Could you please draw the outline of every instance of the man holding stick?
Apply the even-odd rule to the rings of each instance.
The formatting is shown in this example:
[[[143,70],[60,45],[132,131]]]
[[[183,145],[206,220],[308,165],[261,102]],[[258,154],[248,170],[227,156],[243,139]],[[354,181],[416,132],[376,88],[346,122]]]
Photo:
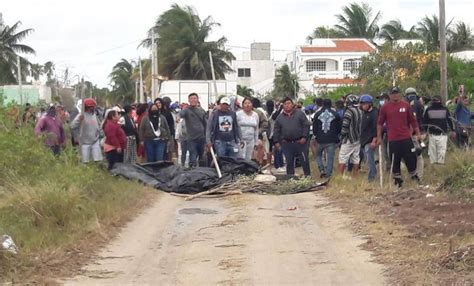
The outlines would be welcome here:
[[[387,129],[389,145],[389,155],[392,159],[392,169],[395,185],[401,189],[403,182],[401,175],[401,160],[403,159],[406,165],[412,180],[419,181],[416,169],[417,163],[416,150],[411,139],[412,130],[414,130],[418,141],[421,141],[421,136],[418,124],[409,103],[401,99],[400,91],[398,87],[392,87],[390,94],[390,101],[381,108],[377,126],[377,142],[379,145],[382,141],[382,130],[385,123],[387,124]]]

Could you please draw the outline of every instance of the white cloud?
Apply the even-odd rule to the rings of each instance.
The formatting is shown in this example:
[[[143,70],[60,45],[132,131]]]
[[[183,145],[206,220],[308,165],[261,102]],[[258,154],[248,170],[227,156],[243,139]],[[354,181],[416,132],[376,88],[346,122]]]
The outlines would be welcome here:
[[[316,26],[323,25],[331,26],[337,22],[334,15],[341,12],[341,7],[350,2],[342,0],[269,0],[213,1],[209,0],[171,1],[142,0],[138,1],[108,1],[88,0],[78,1],[45,0],[41,1],[25,0],[2,3],[2,12],[6,23],[10,24],[19,20],[23,23],[22,28],[34,28],[35,32],[24,41],[38,52],[31,60],[40,63],[50,60],[57,63],[59,69],[71,66],[72,73],[85,74],[100,86],[107,86],[108,76],[114,64],[122,58],[130,59],[149,55],[145,49],[137,50],[138,40],[144,38],[147,31],[159,15],[170,7],[173,2],[194,6],[202,18],[210,15],[222,25],[213,32],[212,39],[225,35],[228,39],[230,45],[248,47],[253,41],[269,41],[274,49],[292,50],[296,45],[304,43],[306,37]],[[415,24],[424,16],[438,13],[438,0],[410,0],[380,1],[365,1],[376,11],[382,11],[381,24],[398,17],[407,29]],[[471,14],[474,9],[474,0],[453,0],[446,2],[446,17],[448,21],[452,19],[467,21],[474,29],[474,21]],[[277,51],[273,56],[280,58],[286,53]],[[240,53],[245,49],[233,48],[233,53]]]

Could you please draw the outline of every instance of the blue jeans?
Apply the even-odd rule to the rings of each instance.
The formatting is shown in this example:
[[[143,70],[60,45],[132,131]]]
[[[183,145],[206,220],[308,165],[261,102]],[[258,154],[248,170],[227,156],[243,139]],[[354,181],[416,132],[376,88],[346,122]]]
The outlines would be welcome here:
[[[287,175],[294,175],[295,171],[295,161],[296,157],[299,157],[305,176],[311,176],[309,161],[308,156],[309,147],[308,149],[309,144],[300,144],[296,142],[287,142],[281,144],[281,147],[286,159],[287,163],[286,167]]]
[[[283,151],[280,149],[274,148],[274,166],[275,168],[279,168],[284,166],[283,155]]]
[[[376,178],[377,174],[377,170],[375,162],[375,150],[374,150],[370,148],[370,144],[366,144],[364,147],[364,150],[369,172],[368,173],[368,178],[369,182],[374,181]]]
[[[204,152],[205,142],[206,144],[205,138],[201,138],[199,139],[187,140],[187,150],[188,148],[190,154],[189,157],[189,167],[193,167],[197,166],[197,160],[202,158]]]
[[[145,149],[147,157],[147,162],[150,162],[163,161],[165,157],[165,153],[167,144],[167,140],[158,140],[148,139],[144,141]]]
[[[235,142],[236,141],[223,141],[217,140],[214,142],[214,146],[216,149],[217,156],[226,157],[237,157],[239,149],[239,148]]]
[[[316,156],[316,160],[319,170],[322,176],[323,174],[327,177],[330,177],[332,175],[333,169],[334,158],[336,146],[336,143],[318,143],[317,145]],[[325,152],[327,157],[327,166],[324,166],[323,157],[323,152]]]

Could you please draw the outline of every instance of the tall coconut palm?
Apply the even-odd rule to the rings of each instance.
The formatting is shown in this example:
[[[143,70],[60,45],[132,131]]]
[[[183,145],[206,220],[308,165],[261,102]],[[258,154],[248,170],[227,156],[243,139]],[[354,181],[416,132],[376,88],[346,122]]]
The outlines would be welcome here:
[[[439,23],[437,15],[432,15],[431,18],[429,16],[425,16],[421,21],[419,21],[416,29],[421,38],[424,42],[428,49],[429,50],[435,50],[439,49]]]
[[[54,75],[55,67],[54,63],[51,61],[47,61],[49,62],[44,63],[42,67],[43,71],[43,72],[47,77],[48,81],[50,81]]]
[[[159,74],[172,79],[193,79],[206,80],[212,78],[209,56],[209,51],[212,52],[214,68],[217,79],[225,79],[225,74],[232,70],[228,63],[235,59],[234,55],[226,49],[227,38],[222,37],[216,41],[206,41],[211,32],[214,27],[219,26],[210,16],[202,20],[194,9],[189,6],[180,6],[174,3],[171,8],[159,16],[154,26],[149,31],[149,38],[143,41],[142,45],[146,47],[151,47],[151,32],[157,35]]]
[[[400,39],[414,39],[419,38],[419,36],[416,32],[415,30],[415,26],[414,26],[409,30],[405,30],[400,20],[399,19],[395,19],[388,22],[381,27],[378,37],[388,42],[393,42]]]
[[[343,34],[347,37],[360,38],[365,38],[371,40],[373,40],[376,36],[378,34],[379,28],[377,24],[381,16],[381,12],[379,10],[372,19],[372,8],[366,3],[359,4],[357,3],[352,3],[342,8],[343,12],[344,13],[336,15],[339,24],[334,26],[336,30]]]
[[[474,47],[474,37],[473,32],[470,26],[464,22],[460,21],[462,22],[458,22],[453,30],[448,31],[449,35],[448,50],[452,52],[457,51]]]
[[[35,50],[26,45],[19,43],[33,31],[33,29],[19,30],[21,22],[17,21],[12,27],[4,24],[0,26],[0,84],[10,84],[18,82],[18,76],[16,71],[17,67],[17,56],[19,53],[28,54],[35,54]],[[30,64],[25,58],[21,58],[21,65]],[[23,68],[24,72],[22,76],[26,78],[27,70]]]
[[[274,84],[274,88],[272,92],[273,97],[278,98],[282,98],[288,96],[294,99],[295,98],[295,94],[299,91],[299,87],[298,78],[296,74],[292,74],[290,70],[288,65],[284,64],[281,68],[277,69],[273,84]]]
[[[132,63],[125,59],[123,59],[114,66],[112,71],[109,76],[111,80],[112,88],[112,92],[115,98],[123,102],[131,102],[133,101],[135,85],[132,79],[132,75],[134,68]]]
[[[319,26],[315,28],[311,34],[307,36],[306,40],[310,43],[313,39],[320,38],[340,38],[345,37],[345,35],[339,31],[334,28],[326,26]]]

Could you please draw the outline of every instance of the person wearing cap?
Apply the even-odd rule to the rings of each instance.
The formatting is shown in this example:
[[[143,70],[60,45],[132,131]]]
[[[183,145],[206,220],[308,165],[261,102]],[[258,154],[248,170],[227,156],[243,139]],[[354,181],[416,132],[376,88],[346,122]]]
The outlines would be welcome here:
[[[100,140],[103,135],[100,121],[96,114],[95,110],[97,106],[97,104],[95,100],[91,98],[86,98],[83,103],[85,112],[77,115],[75,119],[71,123],[71,129],[78,129],[78,139],[82,146],[80,151],[81,153],[83,163],[88,163],[91,159],[95,162],[103,161],[102,149],[101,151]]]
[[[206,140],[208,149],[214,147],[218,156],[233,157],[237,157],[239,153],[239,148],[241,141],[241,136],[235,112],[230,109],[230,97],[225,96],[220,99],[219,107],[213,111],[208,121],[206,131]]]
[[[123,109],[124,109],[124,114],[120,119],[124,122],[121,125],[125,133],[126,137],[126,147],[124,151],[123,158],[123,162],[126,164],[135,164],[137,157],[137,139],[138,133],[137,126],[134,121],[132,115],[134,108],[130,105],[125,105]]]
[[[387,132],[389,144],[389,154],[392,159],[392,171],[395,185],[401,189],[403,182],[401,175],[401,161],[404,161],[412,180],[419,181],[417,174],[417,164],[416,151],[411,136],[414,129],[418,141],[421,141],[421,135],[418,124],[411,107],[409,103],[401,99],[400,91],[398,87],[393,87],[390,93],[390,101],[384,104],[380,110],[377,125],[377,142],[379,145],[382,141],[382,130],[385,123],[387,126]]]
[[[362,95],[360,98],[360,108],[363,112],[362,118],[361,133],[360,141],[362,150],[364,150],[364,152],[368,167],[368,178],[369,182],[375,181],[377,174],[377,170],[375,162],[375,157],[377,145],[377,132],[376,134],[377,127],[378,109],[373,106],[373,100],[372,96],[368,95]]]
[[[282,150],[287,162],[286,169],[287,175],[294,175],[295,171],[295,159],[299,157],[305,176],[311,176],[310,166],[308,157],[309,149],[307,142],[309,136],[310,124],[305,115],[304,112],[299,109],[295,108],[293,101],[289,96],[282,100],[283,108],[281,112],[276,119],[274,129],[274,137],[275,147]]]
[[[162,113],[164,104],[162,98],[157,98],[154,103],[149,109],[147,113],[143,118],[139,126],[138,133],[139,131],[140,144],[144,146],[147,158],[147,162],[154,162],[167,160],[165,156],[166,146],[171,136],[170,130],[166,119]]]
[[[183,138],[182,142],[186,142],[185,145],[189,153],[189,167],[196,167],[201,160],[203,156],[206,143],[206,135],[207,119],[206,112],[203,108],[198,105],[199,101],[198,94],[194,93],[190,93],[188,96],[189,106],[188,108],[184,108],[180,112],[178,116],[184,120],[184,125],[186,128],[186,133],[185,138]],[[184,150],[184,157],[186,157],[186,150]]]
[[[359,100],[358,96],[351,94],[346,97],[346,108],[342,122],[341,134],[340,135],[342,144],[339,153],[339,171],[344,177],[345,168],[349,161],[353,164],[352,169],[352,175],[356,177],[359,171],[361,146],[360,142],[362,115],[362,111],[358,108]]]
[[[425,111],[423,119],[423,128],[429,136],[429,144],[428,153],[431,164],[444,164],[447,146],[447,138],[448,128],[452,131],[454,131],[454,125],[449,111],[443,104],[440,96],[434,96],[431,101],[431,105]]]

